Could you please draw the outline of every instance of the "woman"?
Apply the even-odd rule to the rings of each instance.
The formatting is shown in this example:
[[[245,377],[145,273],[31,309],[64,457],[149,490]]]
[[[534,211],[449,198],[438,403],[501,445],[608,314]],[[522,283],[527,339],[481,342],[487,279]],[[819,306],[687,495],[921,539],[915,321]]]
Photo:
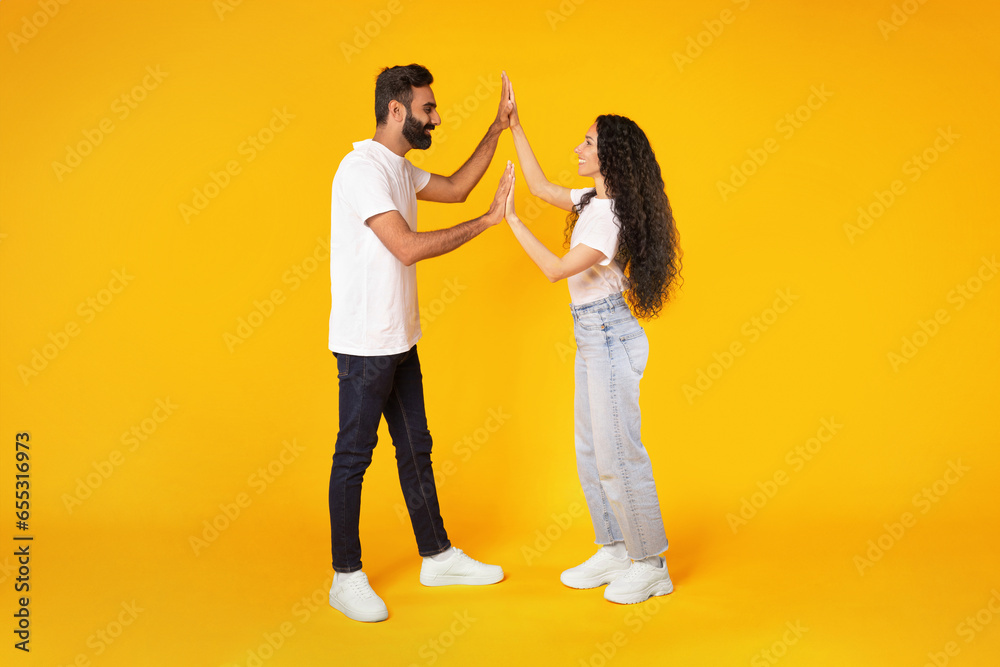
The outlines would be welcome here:
[[[662,553],[668,548],[649,457],[640,439],[639,383],[648,358],[648,340],[635,315],[647,319],[657,315],[669,297],[681,270],[678,237],[658,164],[644,132],[628,117],[600,115],[575,150],[579,160],[578,173],[595,181],[592,189],[572,190],[548,181],[535,157],[520,123],[512,92],[511,128],[520,165],[531,194],[570,212],[566,231],[569,251],[561,257],[549,251],[515,215],[513,186],[508,194],[505,218],[521,246],[550,281],[568,280],[577,349],[575,365],[575,442],[578,470],[600,549],[584,563],[561,573],[563,584],[580,590],[608,584],[603,597],[612,602],[631,605],[674,590]]]

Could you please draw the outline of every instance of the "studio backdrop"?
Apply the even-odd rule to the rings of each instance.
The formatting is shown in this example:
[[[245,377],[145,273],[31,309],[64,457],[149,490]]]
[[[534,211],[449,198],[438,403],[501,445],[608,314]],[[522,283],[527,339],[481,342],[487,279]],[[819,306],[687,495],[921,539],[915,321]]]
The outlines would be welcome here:
[[[5,0],[0,7],[0,281],[0,506],[4,507],[0,575],[4,665],[813,665],[992,665],[1000,651],[1000,544],[997,503],[1000,240],[995,203],[1000,9],[970,0],[850,0],[829,5],[788,0],[439,2]],[[421,169],[450,175],[468,158],[498,111],[501,71],[510,74],[526,133],[549,179],[584,188],[573,150],[600,113],[628,115],[646,132],[661,167],[683,249],[683,284],[658,318],[644,323],[651,351],[642,386],[642,432],[657,481],[676,592],[638,605],[619,606],[559,584],[559,572],[586,559],[595,547],[573,453],[573,338],[567,285],[547,282],[502,223],[447,256],[419,262],[420,353],[441,509],[452,542],[478,559],[504,566],[507,579],[491,587],[425,589],[385,425],[365,480],[361,524],[365,571],[391,611],[386,623],[351,622],[327,605],[331,577],[327,486],[338,423],[336,362],[328,349],[330,181],[351,144],[374,134],[374,80],[381,67],[415,62],[430,68],[441,121],[430,148],[407,155]],[[485,177],[463,204],[419,203],[419,229],[447,227],[485,213],[514,145],[505,133]],[[562,253],[566,214],[530,197],[519,169],[516,202],[520,215],[549,247]]]

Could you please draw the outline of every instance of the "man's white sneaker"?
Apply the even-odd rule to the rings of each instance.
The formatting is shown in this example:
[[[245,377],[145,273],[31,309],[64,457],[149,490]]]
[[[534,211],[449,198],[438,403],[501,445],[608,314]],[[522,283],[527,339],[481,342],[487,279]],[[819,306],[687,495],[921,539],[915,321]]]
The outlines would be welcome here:
[[[467,585],[486,585],[496,583],[502,580],[504,576],[501,566],[484,564],[469,557],[460,549],[453,547],[451,557],[439,562],[430,557],[424,557],[419,579],[421,584],[428,586]]]
[[[658,567],[641,560],[632,562],[631,566],[625,574],[615,580],[605,589],[604,596],[607,600],[620,604],[632,604],[641,602],[653,596],[667,595],[673,591],[673,586],[668,573],[665,561],[661,556]]]
[[[631,562],[629,558],[620,559],[614,556],[605,548],[601,547],[595,554],[582,564],[566,570],[561,573],[560,580],[564,585],[576,589],[585,589],[594,588],[614,581],[629,570]]]
[[[334,579],[329,595],[329,601],[330,605],[353,620],[364,622],[376,622],[386,620],[388,616],[388,611],[384,602],[372,589],[365,574],[361,570],[349,573],[343,573],[335,572]]]

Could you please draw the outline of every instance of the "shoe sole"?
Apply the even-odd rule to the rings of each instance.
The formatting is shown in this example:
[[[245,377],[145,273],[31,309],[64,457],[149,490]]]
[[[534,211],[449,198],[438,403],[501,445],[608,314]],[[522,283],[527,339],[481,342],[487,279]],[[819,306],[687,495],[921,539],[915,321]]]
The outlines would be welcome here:
[[[500,582],[505,577],[502,572],[497,576],[491,576],[473,577],[458,575],[435,575],[431,577],[420,576],[420,583],[425,586],[429,587],[455,585],[488,585]]]
[[[583,590],[596,588],[611,583],[627,572],[628,568],[614,573],[608,573],[602,577],[598,577],[577,581],[572,583],[568,582],[560,575],[560,582],[564,585],[572,589]]]
[[[642,602],[652,597],[667,595],[673,592],[674,588],[672,582],[668,581],[666,582],[656,582],[651,584],[641,591],[630,595],[609,597],[606,589],[604,599],[617,604],[634,604]]]
[[[330,606],[339,611],[352,620],[363,622],[379,622],[388,619],[388,611],[382,612],[370,612],[368,613],[355,611],[339,603],[339,601],[331,596],[329,599]]]

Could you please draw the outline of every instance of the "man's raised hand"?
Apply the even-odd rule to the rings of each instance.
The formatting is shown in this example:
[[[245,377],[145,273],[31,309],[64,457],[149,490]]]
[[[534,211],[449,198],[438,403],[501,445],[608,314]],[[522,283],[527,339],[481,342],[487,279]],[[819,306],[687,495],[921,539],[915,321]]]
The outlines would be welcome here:
[[[504,218],[507,205],[508,195],[512,186],[514,177],[514,166],[509,160],[499,184],[493,200],[488,211],[482,218],[491,226],[499,224]]]
[[[502,85],[500,101],[496,118],[494,123],[501,131],[511,127],[511,113],[514,107],[510,82],[504,70],[502,73]]]

